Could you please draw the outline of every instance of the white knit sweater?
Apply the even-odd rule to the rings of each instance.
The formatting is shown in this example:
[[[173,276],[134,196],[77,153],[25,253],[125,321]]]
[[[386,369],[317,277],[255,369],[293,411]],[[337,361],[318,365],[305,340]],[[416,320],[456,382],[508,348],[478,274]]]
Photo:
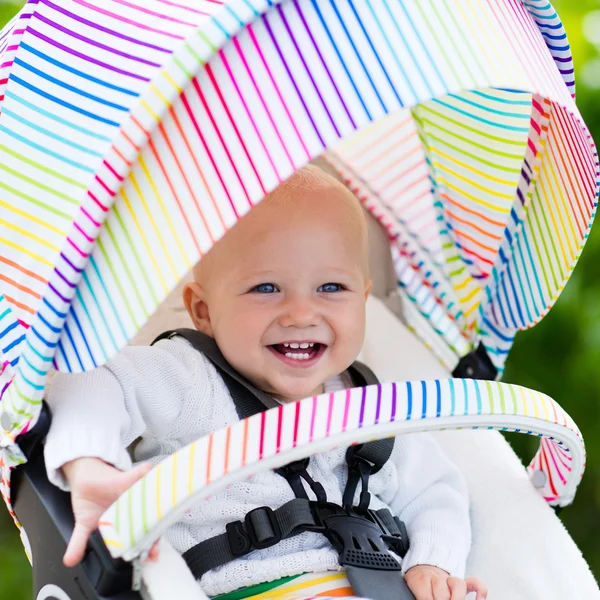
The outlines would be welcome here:
[[[126,448],[140,438],[133,451],[135,461],[149,460],[154,464],[189,443],[238,419],[234,405],[225,383],[212,364],[182,338],[161,341],[151,347],[128,347],[106,365],[89,373],[55,376],[47,398],[54,418],[44,450],[49,479],[63,489],[68,489],[60,468],[66,462],[82,457],[97,457],[122,469],[130,468],[131,460]],[[387,507],[407,524],[411,548],[403,561],[403,571],[417,564],[435,565],[457,576],[463,576],[471,538],[467,491],[461,475],[428,434],[410,434],[397,439],[390,459],[381,471],[370,478],[371,509]],[[270,548],[259,550],[205,574],[200,582],[205,592],[210,596],[300,573],[339,569],[337,553],[322,534],[307,532],[285,540]],[[295,497],[287,481],[271,471],[232,486],[195,507],[167,532],[167,539],[181,553],[204,539],[223,533],[227,523],[241,519],[252,509],[265,505],[276,508]],[[344,448],[311,457],[308,473],[324,486],[329,501],[341,503],[347,475]]]

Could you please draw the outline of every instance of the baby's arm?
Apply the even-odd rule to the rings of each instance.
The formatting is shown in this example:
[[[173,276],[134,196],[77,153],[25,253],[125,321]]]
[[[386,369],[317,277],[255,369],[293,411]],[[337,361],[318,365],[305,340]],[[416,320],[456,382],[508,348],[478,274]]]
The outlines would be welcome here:
[[[86,373],[70,374],[56,373],[46,398],[52,413],[52,424],[46,441],[45,458],[49,478],[57,486],[68,490],[61,468],[65,463],[84,457],[96,457],[122,470],[131,468],[131,460],[126,448],[142,434],[156,438],[166,437],[180,414],[188,389],[203,372],[201,357],[184,340],[164,340],[153,346],[127,347],[104,366]]]
[[[398,479],[398,491],[394,497],[388,500],[391,510],[405,522],[409,533],[410,548],[403,562],[403,570],[407,583],[418,600],[425,599],[463,599],[469,591],[477,592],[477,600],[482,600],[487,594],[485,587],[477,578],[463,579],[471,543],[471,534],[468,492],[461,473],[448,459],[432,436],[425,434],[410,434],[397,437],[391,460],[395,467]]]
[[[151,468],[151,464],[143,464],[131,469],[131,460],[126,449],[135,439],[144,434],[159,438],[167,434],[179,415],[189,385],[202,371],[198,366],[198,355],[183,342],[166,340],[153,347],[127,348],[105,366],[88,373],[67,375],[56,374],[47,397],[52,413],[52,423],[45,447],[45,458],[49,479],[61,488],[71,490],[76,525],[64,561],[70,567],[82,558],[89,535],[96,529],[100,516],[122,493]]]

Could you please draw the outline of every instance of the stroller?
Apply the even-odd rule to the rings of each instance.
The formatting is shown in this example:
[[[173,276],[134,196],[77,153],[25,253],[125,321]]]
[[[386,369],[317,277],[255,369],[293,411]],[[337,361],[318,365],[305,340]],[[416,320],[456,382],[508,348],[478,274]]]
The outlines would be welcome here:
[[[473,504],[474,544],[469,566],[489,582],[492,598],[600,598],[598,587],[578,551],[549,508],[571,504],[585,465],[584,444],[577,426],[557,403],[541,393],[497,382],[516,332],[540,321],[558,297],[577,261],[595,212],[599,182],[597,153],[573,100],[573,67],[562,23],[547,0],[364,0],[257,0],[97,1],[31,0],[0,34],[0,182],[3,232],[0,241],[1,452],[2,492],[33,565],[35,599],[93,598],[205,598],[180,559],[166,551],[157,565],[143,563],[150,546],[193,504],[236,481],[330,448],[411,432],[463,429],[439,434],[445,449],[466,474]],[[376,296],[368,305],[367,338],[362,357],[387,383],[307,399],[248,418],[185,447],[158,466],[106,511],[83,565],[67,572],[60,560],[73,523],[68,496],[51,487],[45,476],[41,448],[50,418],[42,402],[49,370],[76,372],[101,366],[136,335],[174,327],[173,298],[142,328],[170,292],[222,235],[294,170],[319,157],[318,164],[340,178],[370,211]],[[540,436],[540,448],[528,468],[531,484],[518,467],[516,457],[496,431],[513,431]]]

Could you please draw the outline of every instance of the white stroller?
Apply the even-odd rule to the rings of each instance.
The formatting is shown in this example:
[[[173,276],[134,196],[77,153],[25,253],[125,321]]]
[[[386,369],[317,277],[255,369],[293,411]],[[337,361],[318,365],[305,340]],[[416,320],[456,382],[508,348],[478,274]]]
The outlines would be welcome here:
[[[465,474],[472,494],[474,542],[468,569],[489,582],[491,598],[600,598],[600,592],[583,558],[549,507],[571,504],[586,459],[579,429],[559,406],[543,394],[496,382],[516,332],[541,320],[562,290],[585,242],[598,199],[598,157],[573,100],[572,62],[560,20],[546,0],[394,0],[269,0],[87,1],[31,0],[0,35],[0,180],[3,233],[0,240],[1,444],[2,492],[33,563],[36,599],[92,598],[155,598],[204,598],[182,560],[165,548],[158,563],[142,566],[149,547],[190,505],[237,480],[332,447],[423,430],[462,429],[437,436]],[[100,366],[131,340],[178,282],[232,225],[297,168],[322,155],[319,164],[341,178],[373,216],[371,244],[379,299],[369,301],[367,337],[362,357],[387,384],[305,400],[252,417],[185,447],[153,470],[107,512],[85,562],[70,573],[60,568],[60,554],[72,523],[67,499],[47,484],[40,452],[48,417],[41,405],[49,368],[75,372]],[[540,449],[528,468],[533,485],[499,433],[479,429],[511,430],[540,436]],[[172,296],[147,328],[173,329]],[[159,478],[177,482],[176,491],[157,486]],[[193,463],[193,457],[210,455],[210,464]]]

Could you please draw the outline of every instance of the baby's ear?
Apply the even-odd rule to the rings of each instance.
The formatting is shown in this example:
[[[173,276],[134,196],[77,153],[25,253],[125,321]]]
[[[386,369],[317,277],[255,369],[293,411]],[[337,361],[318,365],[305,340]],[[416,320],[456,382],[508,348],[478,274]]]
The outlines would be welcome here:
[[[184,287],[183,296],[183,300],[189,315],[197,330],[211,337],[214,337],[210,320],[210,317],[207,303],[205,301],[205,296],[204,291],[198,282],[193,282],[188,284]]]

